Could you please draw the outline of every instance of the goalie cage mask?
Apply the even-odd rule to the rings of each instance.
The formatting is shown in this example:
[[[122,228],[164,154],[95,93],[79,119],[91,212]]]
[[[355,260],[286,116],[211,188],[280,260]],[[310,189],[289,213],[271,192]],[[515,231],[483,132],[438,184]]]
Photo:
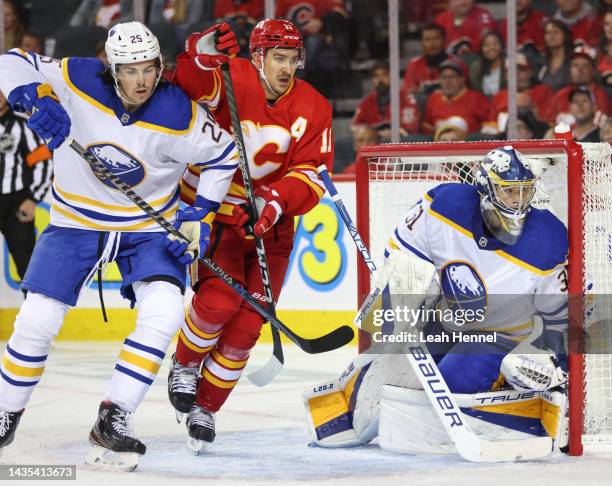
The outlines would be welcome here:
[[[494,237],[506,244],[515,244],[521,236],[534,194],[536,178],[531,169],[529,160],[510,145],[494,149],[487,153],[475,172],[475,181],[480,197],[480,208],[483,219],[487,227]]]

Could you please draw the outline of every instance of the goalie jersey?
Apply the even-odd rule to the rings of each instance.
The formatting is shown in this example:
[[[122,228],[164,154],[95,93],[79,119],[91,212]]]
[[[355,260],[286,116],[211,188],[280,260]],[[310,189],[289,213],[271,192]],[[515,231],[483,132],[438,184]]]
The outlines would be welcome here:
[[[495,239],[486,229],[480,210],[480,197],[475,186],[459,183],[446,183],[433,188],[409,211],[405,218],[394,230],[387,247],[387,252],[394,250],[409,251],[435,266],[440,285],[447,302],[461,300],[464,306],[481,311],[478,318],[467,323],[442,321],[446,331],[465,331],[496,332],[503,338],[518,342],[524,340],[532,331],[534,315],[539,314],[544,322],[544,331],[564,331],[567,325],[567,276],[565,266],[568,249],[567,231],[563,223],[549,211],[530,207],[523,233],[515,245],[507,245]]]
[[[70,136],[93,153],[111,172],[118,176],[171,223],[179,204],[179,184],[188,164],[198,165],[204,175],[198,181],[197,193],[209,200],[220,203],[226,194],[237,166],[237,153],[231,136],[217,125],[213,117],[187,97],[179,88],[163,83],[159,84],[145,104],[133,112],[126,112],[112,84],[105,82],[100,76],[105,67],[98,59],[74,58],[54,59],[14,49],[0,57],[0,88],[8,97],[12,91],[33,82],[50,83],[72,122]],[[98,230],[137,231],[161,231],[158,225],[108,182],[99,180],[86,162],[65,143],[54,152],[54,180],[52,188],[51,224],[62,227]]]

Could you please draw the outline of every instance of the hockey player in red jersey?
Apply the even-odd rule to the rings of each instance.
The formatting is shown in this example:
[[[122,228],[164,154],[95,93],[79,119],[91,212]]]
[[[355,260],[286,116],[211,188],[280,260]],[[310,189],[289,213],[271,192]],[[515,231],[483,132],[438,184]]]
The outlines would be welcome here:
[[[321,163],[331,167],[333,152],[331,106],[310,84],[294,77],[296,70],[304,65],[303,37],[290,21],[265,19],[258,23],[251,33],[250,44],[251,59],[231,58],[237,51],[235,36],[227,24],[218,24],[201,33],[191,34],[186,43],[186,51],[178,57],[174,80],[191,98],[206,105],[222,127],[230,129],[229,107],[219,67],[228,61],[260,216],[253,231],[264,239],[275,302],[279,296],[293,246],[294,217],[304,214],[317,205],[325,190],[316,169]],[[214,415],[227,399],[245,367],[251,350],[258,339],[263,319],[218,278],[201,267],[193,267],[191,277],[195,293],[181,330],[168,384],[170,401],[179,413],[187,413],[188,443],[195,454],[214,437]],[[246,200],[241,174],[234,179],[214,222],[208,256],[255,295],[264,295],[254,239],[245,234]],[[192,199],[199,175],[197,168],[191,166],[183,179],[183,195],[186,201]]]

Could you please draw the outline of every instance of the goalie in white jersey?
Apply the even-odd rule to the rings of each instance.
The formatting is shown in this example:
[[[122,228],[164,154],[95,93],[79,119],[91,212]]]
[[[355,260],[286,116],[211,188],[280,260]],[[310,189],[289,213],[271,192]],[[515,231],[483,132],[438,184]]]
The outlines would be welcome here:
[[[372,334],[374,355],[364,354],[354,360],[338,380],[315,386],[304,394],[311,439],[320,446],[334,447],[364,444],[378,435],[381,448],[412,453],[440,453],[453,451],[452,442],[443,428],[404,353],[409,345],[401,345],[403,329],[425,342],[450,390],[476,434],[495,439],[528,439],[534,436],[560,438],[565,412],[564,386],[567,363],[563,336],[567,326],[567,282],[565,266],[568,248],[567,229],[550,211],[531,207],[537,181],[528,159],[509,145],[489,152],[474,173],[475,184],[448,183],[439,185],[426,193],[393,231],[386,250],[386,271],[390,265],[392,274],[383,296],[383,310],[374,311],[374,325],[384,324],[384,309],[393,311],[395,332],[385,334],[385,325]],[[437,317],[426,322],[398,322],[408,314],[397,313],[399,294],[420,294],[415,308],[424,315]],[[436,307],[431,307],[432,282],[441,296]],[[439,313],[424,313],[435,308]]]
[[[145,453],[146,448],[133,434],[131,417],[154,380],[169,343],[183,321],[183,299],[187,264],[206,251],[211,223],[229,186],[237,166],[237,152],[231,136],[219,127],[209,113],[191,101],[180,89],[160,81],[163,65],[158,40],[145,25],[131,21],[111,27],[105,47],[110,66],[107,70],[98,59],[72,58],[57,60],[14,49],[0,57],[0,86],[14,110],[32,113],[28,124],[54,148],[55,177],[52,190],[51,223],[40,236],[21,287],[28,292],[5,351],[0,372],[0,450],[12,442],[20,418],[34,388],[41,378],[51,343],[61,327],[67,309],[76,304],[81,289],[89,284],[98,269],[115,260],[122,275],[121,295],[138,305],[136,329],[126,338],[89,439],[93,447],[87,462],[99,464],[107,462],[107,450],[124,453],[119,461],[110,464],[126,469],[136,468],[138,456]],[[99,179],[87,163],[64,142],[69,134],[160,213],[191,240],[187,242],[171,241],[156,223],[106,180]],[[179,182],[188,164],[200,165],[202,170],[195,204],[179,212]]]

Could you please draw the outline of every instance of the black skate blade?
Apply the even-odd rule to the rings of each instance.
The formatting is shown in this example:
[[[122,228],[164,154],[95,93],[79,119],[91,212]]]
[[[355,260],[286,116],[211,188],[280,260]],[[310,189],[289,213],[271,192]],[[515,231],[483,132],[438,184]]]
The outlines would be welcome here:
[[[90,450],[85,459],[85,463],[95,469],[110,471],[133,471],[138,465],[140,454],[133,452],[115,452],[109,449],[95,445],[90,445]]]

